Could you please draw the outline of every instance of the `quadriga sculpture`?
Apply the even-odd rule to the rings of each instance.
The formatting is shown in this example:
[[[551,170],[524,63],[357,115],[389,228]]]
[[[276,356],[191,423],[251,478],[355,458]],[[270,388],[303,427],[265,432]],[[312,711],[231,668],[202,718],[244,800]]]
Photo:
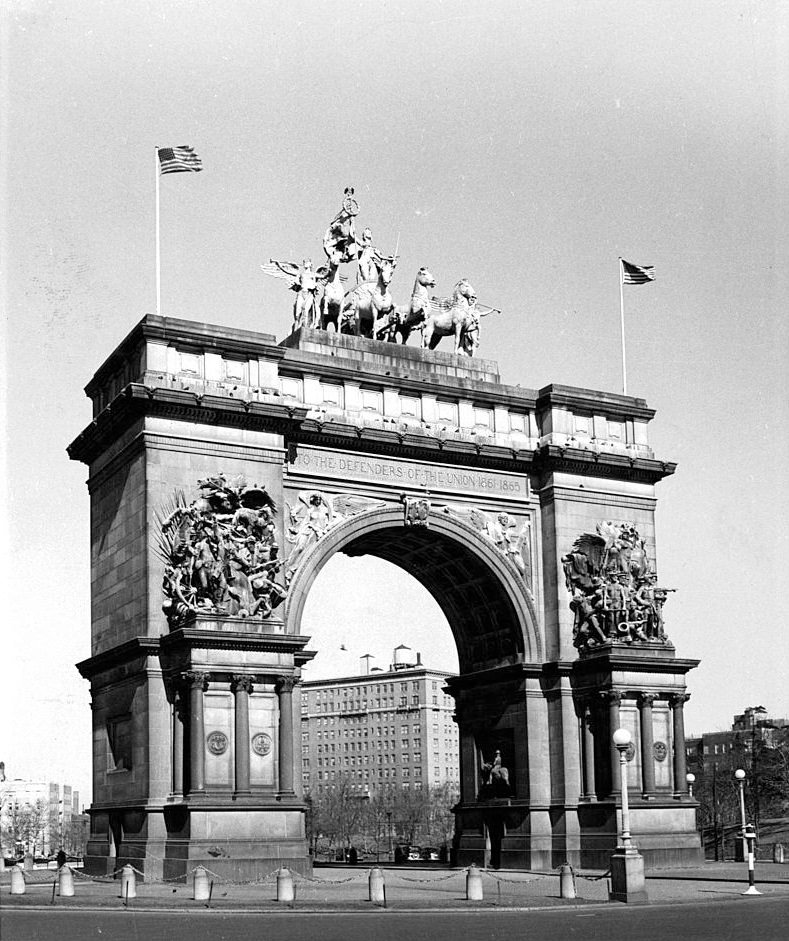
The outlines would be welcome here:
[[[389,287],[397,262],[396,255],[385,258],[376,258],[374,262],[378,277],[376,282],[367,281],[360,284],[345,297],[342,310],[343,329],[356,335],[379,340],[379,334],[388,325],[390,317],[394,309],[394,303]]]

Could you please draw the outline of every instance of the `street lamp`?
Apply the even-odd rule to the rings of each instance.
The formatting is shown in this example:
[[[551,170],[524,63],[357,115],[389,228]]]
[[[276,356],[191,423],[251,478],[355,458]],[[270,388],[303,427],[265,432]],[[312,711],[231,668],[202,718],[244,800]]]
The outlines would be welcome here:
[[[647,902],[647,896],[644,872],[644,860],[631,840],[627,777],[627,754],[632,738],[628,730],[621,728],[613,732],[613,743],[619,754],[621,789],[621,840],[611,859],[611,899],[628,903]]]
[[[631,848],[630,825],[627,780],[627,750],[631,742],[631,735],[628,730],[621,728],[613,733],[613,742],[619,753],[622,803],[622,820],[621,845],[626,849]]]
[[[391,810],[386,812],[388,827],[389,855],[389,861],[391,862],[393,859],[392,827],[392,814]]]
[[[746,776],[746,772],[742,769],[738,769],[733,773],[738,785],[741,822],[741,839],[739,843],[739,851],[736,855],[736,861],[745,861],[747,853],[747,843],[745,835],[746,825],[746,819],[744,793],[744,784]]]
[[[695,774],[691,773],[686,773],[686,781],[688,785],[689,796],[692,800],[693,797],[693,786],[696,779]]]

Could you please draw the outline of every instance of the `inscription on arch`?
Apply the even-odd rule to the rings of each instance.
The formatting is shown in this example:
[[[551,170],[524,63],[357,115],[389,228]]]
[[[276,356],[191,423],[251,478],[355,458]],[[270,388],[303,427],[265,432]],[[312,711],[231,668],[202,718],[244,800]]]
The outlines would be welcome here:
[[[292,473],[390,486],[394,484],[406,487],[424,487],[433,492],[470,494],[522,501],[529,500],[529,484],[526,476],[462,467],[442,466],[371,456],[337,452],[316,448],[300,447],[290,468]]]

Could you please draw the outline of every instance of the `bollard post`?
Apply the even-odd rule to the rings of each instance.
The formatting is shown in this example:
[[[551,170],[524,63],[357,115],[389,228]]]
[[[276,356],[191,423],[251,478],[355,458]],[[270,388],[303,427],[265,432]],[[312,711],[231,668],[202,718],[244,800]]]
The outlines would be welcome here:
[[[773,847],[773,862],[780,864],[784,863],[785,859],[785,849],[783,843],[775,843]]]
[[[560,898],[576,899],[576,891],[574,875],[572,868],[569,864],[563,864],[560,868]]]
[[[199,866],[194,869],[193,892],[193,899],[203,901],[209,898],[209,883],[207,871],[204,867]]]
[[[755,845],[756,833],[752,824],[747,824],[744,829],[743,834],[747,844],[748,871],[749,879],[749,887],[742,895],[759,895],[763,894],[755,887]]]
[[[292,873],[287,868],[283,867],[278,870],[277,877],[277,901],[282,902],[292,902],[294,899],[294,883]]]
[[[127,864],[121,869],[120,890],[120,897],[126,900],[136,898],[136,875],[132,864]]]
[[[477,867],[475,863],[471,863],[467,871],[466,894],[467,900],[479,901],[483,901],[483,893],[481,872]]]
[[[369,871],[368,886],[368,901],[378,904],[385,904],[385,889],[383,872],[379,867],[374,867]]]
[[[24,873],[22,869],[18,864],[11,868],[11,877],[10,894],[15,895],[21,895],[25,894],[26,888]]]
[[[75,896],[73,874],[71,868],[64,864],[58,871],[58,894],[62,897],[71,897]]]

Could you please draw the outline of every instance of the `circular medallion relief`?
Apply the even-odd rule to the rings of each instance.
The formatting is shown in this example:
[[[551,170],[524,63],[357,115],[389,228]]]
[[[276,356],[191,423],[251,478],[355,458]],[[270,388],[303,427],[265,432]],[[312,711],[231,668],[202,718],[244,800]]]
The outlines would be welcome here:
[[[653,746],[653,752],[655,760],[661,762],[665,760],[668,753],[668,749],[666,743],[661,741],[656,741]]]
[[[208,750],[215,755],[222,755],[227,751],[228,745],[228,738],[222,731],[213,731],[208,734],[206,739]]]
[[[267,733],[259,733],[254,735],[251,741],[252,749],[257,755],[264,756],[268,755],[270,753],[272,746],[272,739]]]
[[[627,761],[630,762],[634,759],[635,755],[635,744],[631,741],[627,746],[625,750],[625,756]]]

